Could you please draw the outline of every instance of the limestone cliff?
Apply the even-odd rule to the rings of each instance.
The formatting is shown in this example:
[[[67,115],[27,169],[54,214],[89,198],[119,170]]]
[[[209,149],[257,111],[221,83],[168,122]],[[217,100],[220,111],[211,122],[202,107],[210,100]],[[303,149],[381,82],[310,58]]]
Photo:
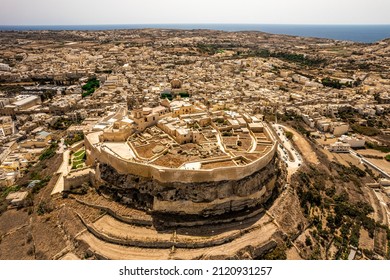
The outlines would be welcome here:
[[[183,183],[177,182],[169,184],[162,184],[150,178],[146,178],[135,176],[130,174],[124,175],[119,174],[115,169],[105,163],[99,165],[101,179],[106,183],[99,189],[111,195],[117,200],[127,204],[131,206],[151,211],[155,213],[162,213],[188,215],[197,215],[205,217],[215,215],[221,215],[226,213],[240,211],[260,206],[267,201],[276,186],[282,185],[285,177],[285,173],[276,157],[267,166],[251,175],[240,180],[234,181],[209,182],[203,183]]]

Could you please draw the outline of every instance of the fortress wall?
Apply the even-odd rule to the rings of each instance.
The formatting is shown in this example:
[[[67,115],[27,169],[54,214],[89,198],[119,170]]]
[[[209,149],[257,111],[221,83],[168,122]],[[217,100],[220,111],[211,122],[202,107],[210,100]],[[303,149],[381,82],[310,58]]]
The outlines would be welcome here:
[[[210,182],[214,181],[235,180],[239,180],[248,176],[263,168],[271,161],[275,154],[276,148],[275,144],[270,151],[266,154],[257,160],[251,163],[244,166],[223,167],[215,169],[203,170],[194,170],[172,169],[162,169],[158,170],[158,173],[152,171],[153,178],[160,182],[164,183],[169,182]]]
[[[260,158],[244,166],[224,167],[215,169],[199,170],[190,170],[167,168],[144,164],[131,161],[121,158],[117,155],[113,154],[104,148],[98,149],[89,143],[88,136],[85,139],[85,148],[91,152],[87,152],[87,164],[92,164],[96,159],[100,162],[108,164],[114,168],[121,174],[131,174],[156,180],[161,183],[180,182],[187,183],[210,182],[229,180],[239,180],[252,174],[266,166],[273,158],[275,154],[277,146],[276,142],[274,143],[269,152],[268,152]],[[268,134],[267,130],[264,131]]]
[[[103,132],[102,137],[103,140],[109,142],[117,142],[126,141],[127,139],[131,134],[131,130],[123,130],[125,131],[113,132],[107,131]]]
[[[88,182],[88,183],[93,182],[93,181],[95,177],[95,171],[89,168],[84,168],[84,169],[69,173],[68,175],[64,177],[64,190],[70,190],[73,188],[81,186],[83,183]]]
[[[259,159],[245,166],[229,167],[224,167],[216,169],[204,170],[165,169],[150,165],[140,164],[142,163],[131,162],[120,158],[108,152],[103,150],[100,152],[95,149],[91,151],[91,156],[99,161],[110,165],[118,171],[118,173],[125,174],[132,174],[143,177],[152,178],[162,183],[177,182],[185,182],[189,183],[218,181],[229,180],[238,180],[248,176],[261,169],[267,165],[271,161],[275,154],[276,148],[275,144],[269,152]]]

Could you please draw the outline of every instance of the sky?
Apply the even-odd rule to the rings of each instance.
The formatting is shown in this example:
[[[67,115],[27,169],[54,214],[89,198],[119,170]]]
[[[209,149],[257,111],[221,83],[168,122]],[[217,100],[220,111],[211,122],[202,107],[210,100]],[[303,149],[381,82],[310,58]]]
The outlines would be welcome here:
[[[0,0],[0,25],[73,25],[96,24],[147,24],[208,23],[236,23],[259,24],[390,24],[390,0],[195,0],[84,0]]]

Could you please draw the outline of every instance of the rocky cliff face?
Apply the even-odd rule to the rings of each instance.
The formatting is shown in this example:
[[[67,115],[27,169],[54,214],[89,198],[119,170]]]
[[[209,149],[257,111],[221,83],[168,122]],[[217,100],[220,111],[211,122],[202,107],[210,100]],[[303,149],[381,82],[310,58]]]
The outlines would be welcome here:
[[[106,184],[100,187],[101,190],[111,195],[117,200],[132,206],[155,212],[163,212],[171,214],[193,214],[202,216],[219,215],[229,212],[239,211],[258,206],[266,201],[271,195],[275,187],[281,185],[285,177],[285,173],[280,165],[276,157],[269,165],[248,177],[235,181],[208,182],[206,183],[181,183],[177,182],[170,184],[162,184],[152,179],[139,177],[130,174],[124,175],[117,173],[115,169],[106,164],[99,164],[101,178]]]

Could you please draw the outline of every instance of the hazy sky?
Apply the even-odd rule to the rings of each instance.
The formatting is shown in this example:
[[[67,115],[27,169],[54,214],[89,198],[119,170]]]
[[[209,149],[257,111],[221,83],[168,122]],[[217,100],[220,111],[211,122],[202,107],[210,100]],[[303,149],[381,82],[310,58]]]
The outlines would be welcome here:
[[[390,0],[199,0],[195,1],[191,0],[82,0],[0,0],[0,25],[67,25],[90,24],[130,24],[161,23],[260,23],[301,24],[390,24]]]

